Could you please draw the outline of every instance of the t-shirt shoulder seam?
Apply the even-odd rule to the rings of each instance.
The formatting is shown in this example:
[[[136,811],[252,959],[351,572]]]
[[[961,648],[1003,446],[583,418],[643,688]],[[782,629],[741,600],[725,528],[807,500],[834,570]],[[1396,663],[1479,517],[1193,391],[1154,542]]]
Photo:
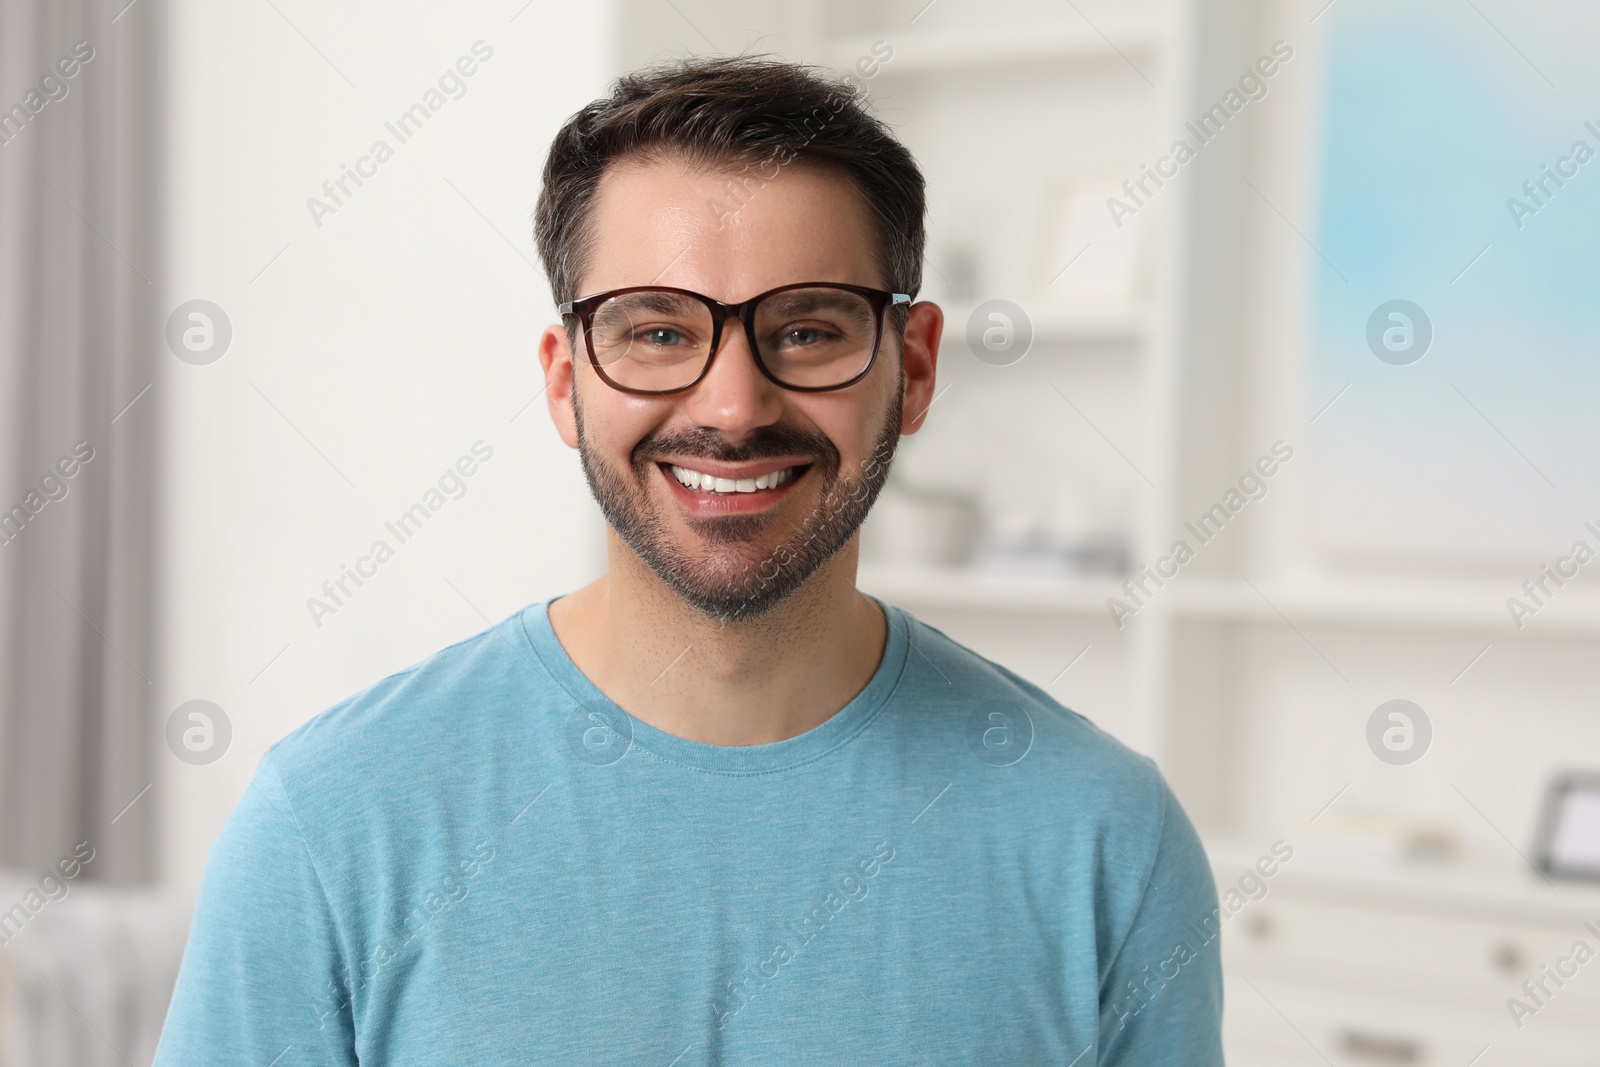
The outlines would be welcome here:
[[[1153,884],[1153,879],[1165,842],[1165,829],[1169,814],[1170,801],[1167,790],[1162,787],[1158,768],[1148,756],[1141,756],[1142,760],[1156,776],[1156,796],[1159,812],[1155,836],[1155,846],[1150,856],[1148,873],[1142,873],[1143,883],[1138,902],[1111,958],[1105,974],[1108,978],[1114,973],[1128,942],[1138,927]]]
[[[520,618],[524,608],[482,630],[461,639],[437,650],[418,661],[375,680],[328,706],[267,746],[262,758],[275,753],[281,756],[291,750],[284,746],[298,737],[313,724],[334,713],[363,701],[373,699],[380,690],[420,671],[446,653],[490,636],[508,622]],[[515,634],[506,639],[515,642]],[[531,662],[539,663],[535,655]],[[523,654],[525,660],[531,658]]]
[[[1005,681],[1016,687],[1023,696],[1041,708],[1075,724],[1100,729],[1093,721],[1059,701],[1046,690],[1002,664],[978,651],[952,638],[937,627],[927,623],[902,607],[895,605],[894,610],[907,620],[908,632],[913,624],[940,639],[958,652],[972,657],[992,670]]]
[[[436,650],[411,665],[392,672],[372,683],[367,688],[374,688],[418,671],[431,662],[454,650],[492,636],[495,631],[512,619],[520,619],[525,607],[503,619]]]
[[[382,677],[367,686],[361,692],[379,687],[386,683],[416,672],[446,654],[464,646],[478,642],[493,635],[496,630],[513,620],[520,621],[526,609],[526,605],[506,617],[478,631],[433,651],[416,662]],[[359,692],[348,699],[359,696]]]
[[[349,946],[344,943],[344,935],[336,920],[334,907],[325,879],[294,809],[293,800],[286,781],[273,762],[270,751],[263,755],[258,767],[258,775],[262,770],[271,775],[277,782],[288,810],[280,810],[278,804],[252,780],[249,787],[254,790],[275,810],[288,821],[295,833],[316,880],[335,940],[339,945],[340,963],[348,987],[355,988],[350,979]]]

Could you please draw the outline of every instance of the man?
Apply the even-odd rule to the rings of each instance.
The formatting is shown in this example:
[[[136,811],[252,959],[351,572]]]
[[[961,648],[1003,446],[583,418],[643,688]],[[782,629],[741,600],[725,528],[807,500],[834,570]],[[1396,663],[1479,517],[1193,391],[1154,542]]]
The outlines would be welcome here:
[[[923,180],[911,156],[845,87],[781,62],[723,58],[635,74],[575,116],[553,142],[536,217],[537,241],[563,317],[538,343],[552,419],[579,459],[608,521],[608,573],[583,589],[539,603],[326,711],[270,749],[212,852],[157,1063],[164,1064],[950,1064],[1220,1065],[1215,889],[1196,835],[1154,767],[1020,678],[854,587],[859,527],[885,477],[899,436],[919,429],[932,399],[942,314],[916,301],[923,248]]]

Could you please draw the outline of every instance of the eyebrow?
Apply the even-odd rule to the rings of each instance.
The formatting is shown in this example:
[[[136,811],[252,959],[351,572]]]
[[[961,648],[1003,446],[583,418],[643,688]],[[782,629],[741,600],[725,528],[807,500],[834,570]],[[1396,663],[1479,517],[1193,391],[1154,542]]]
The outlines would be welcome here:
[[[687,305],[702,306],[692,298],[681,294],[655,291],[629,293],[614,299],[617,303],[656,312],[669,312],[681,309]]]

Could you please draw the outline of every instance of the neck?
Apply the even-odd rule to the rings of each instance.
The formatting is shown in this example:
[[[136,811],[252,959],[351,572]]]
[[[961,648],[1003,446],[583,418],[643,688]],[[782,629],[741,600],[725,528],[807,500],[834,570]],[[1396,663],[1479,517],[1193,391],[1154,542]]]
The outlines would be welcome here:
[[[753,745],[781,741],[812,729],[846,706],[867,684],[880,663],[887,634],[883,612],[855,588],[859,538],[853,538],[785,600],[760,618],[729,622],[707,616],[683,601],[608,527],[608,572],[598,580],[556,600],[550,607],[551,626],[574,663],[609,699],[646,724],[688,740],[720,745]]]

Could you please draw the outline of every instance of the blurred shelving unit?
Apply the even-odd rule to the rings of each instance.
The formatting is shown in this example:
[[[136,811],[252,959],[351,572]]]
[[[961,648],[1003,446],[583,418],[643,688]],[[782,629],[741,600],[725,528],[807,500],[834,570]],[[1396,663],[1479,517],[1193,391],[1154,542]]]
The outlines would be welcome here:
[[[908,564],[895,551],[863,564],[857,581],[1032,680],[1158,762],[1206,838],[1220,888],[1229,888],[1280,838],[1300,847],[1265,899],[1241,912],[1224,944],[1229,1062],[1241,1065],[1340,1062],[1469,1063],[1493,1042],[1525,1060],[1574,1065],[1593,1061],[1595,992],[1571,997],[1514,1042],[1506,1039],[1505,999],[1582,933],[1595,893],[1543,882],[1526,864],[1541,784],[1570,754],[1560,737],[1599,739],[1586,695],[1600,680],[1600,598],[1565,589],[1519,628],[1506,607],[1522,576],[1326,566],[1310,546],[1312,430],[1302,375],[1309,309],[1284,298],[1305,290],[1305,250],[1283,220],[1312,214],[1313,122],[1320,54],[1300,24],[1277,28],[1252,4],[1180,0],[1134,9],[1067,5],[1053,23],[1028,4],[999,4],[985,22],[895,33],[891,3],[853,7],[857,21],[881,7],[879,23],[819,49],[841,71],[886,40],[895,54],[868,83],[880,113],[898,126],[928,171],[931,197],[929,295],[939,300],[943,250],[975,242],[987,281],[976,294],[942,298],[947,324],[941,371],[950,395],[922,433],[949,433],[982,458],[972,479],[1027,460],[1028,441],[1005,423],[1031,421],[1044,439],[1076,430],[1073,455],[1052,454],[1009,492],[1057,492],[1065,465],[1098,464],[1117,473],[1126,492],[1131,563],[1152,565],[1280,437],[1298,449],[1267,505],[1252,503],[1166,583],[1131,596],[1121,578]],[[1064,311],[1041,303],[1022,270],[1048,170],[1065,166],[1137,174],[1279,37],[1294,39],[1299,89],[1278,85],[1276,108],[1219,137],[1158,195],[1147,286],[1138,299]],[[1383,700],[1409,697],[1434,710],[1437,754],[1413,768],[1387,767],[1367,752],[1366,719]],[[981,299],[1010,298],[1030,312],[1035,347],[1016,367],[990,367],[972,358],[965,327]],[[959,400],[988,386],[1011,390],[1015,403],[964,411]],[[1505,721],[1527,723],[1510,744],[1487,741]],[[1417,861],[1416,841],[1453,852],[1445,861]],[[1467,786],[1469,778],[1507,783],[1500,796]],[[1268,208],[1243,180],[1247,173],[1274,198]],[[1031,139],[1009,116],[1031,114]],[[1049,408],[1052,388],[1071,403]],[[1138,609],[1114,619],[1112,603]]]
[[[1433,581],[1342,583],[1335,585],[1257,585],[1249,581],[1200,578],[1175,584],[1147,607],[1150,613],[1190,620],[1400,630],[1415,632],[1504,635],[1511,623],[1502,586],[1487,582]],[[994,572],[962,567],[878,565],[860,568],[860,585],[904,603],[936,608],[1007,610],[1075,617],[1110,618],[1106,601],[1128,597],[1121,580]],[[1600,640],[1600,597],[1575,594],[1554,604],[1526,634],[1529,641]]]
[[[1600,887],[1555,886],[1484,871],[1469,879],[1448,866],[1413,865],[1411,870],[1303,847],[1261,884],[1260,894],[1223,927],[1222,953],[1227,973],[1249,978],[1230,987],[1225,1032],[1230,1062],[1244,1067],[1339,1063],[1533,1063],[1575,1067],[1595,1063],[1595,1019],[1600,1017],[1600,986],[1579,981],[1547,986],[1553,994],[1517,1028],[1506,1005],[1516,1002],[1533,1007],[1521,983],[1572,953],[1576,937],[1592,942],[1584,927],[1600,909]],[[1207,847],[1224,886],[1258,863],[1260,846],[1211,840]]]
[[[967,568],[880,566],[861,567],[858,584],[863,588],[899,604],[939,608],[993,610],[1067,616],[1102,617],[1106,614],[1105,599],[1122,594],[1119,584],[1109,579],[1093,580],[986,572]]]
[[[1186,0],[1123,4],[1048,5],[1012,2],[972,9],[823,1],[795,24],[804,52],[863,79],[880,115],[897,128],[928,173],[930,199],[927,289],[947,314],[940,373],[949,397],[925,430],[927,449],[974,452],[974,480],[987,480],[994,465],[1025,466],[1007,492],[1053,494],[1068,465],[1120,465],[1112,477],[1128,552],[1138,559],[1163,540],[1167,507],[1154,487],[1175,482],[1168,472],[1181,358],[1174,332],[1182,321],[1186,192],[1175,184],[1142,222],[1137,279],[1119,294],[1098,300],[1060,300],[1051,289],[1083,250],[1050,246],[1048,230],[1064,184],[1138,178],[1140,162],[1158,157],[1190,105],[1199,4]],[[1037,682],[1143,751],[1160,752],[1165,732],[1161,705],[1170,624],[1152,615],[1119,632],[1107,611],[1107,598],[1122,595],[1118,580],[868,562],[861,567],[860,587],[897,602]],[[1033,346],[1015,367],[986,365],[967,348],[967,327],[983,301],[1009,299],[1026,310]],[[891,50],[893,58],[861,67],[861,59]],[[956,277],[963,255],[976,279]],[[1021,396],[1038,406],[1014,411]]]
[[[1100,342],[1120,342],[1130,346],[1142,343],[1151,333],[1151,315],[1145,308],[1131,307],[1095,309],[1087,311],[1069,311],[1046,309],[1030,317],[1035,343],[1041,345],[1062,346]],[[962,302],[943,307],[947,322],[958,327],[974,313],[976,305]]]
[[[1170,21],[1153,10],[1130,16],[1123,14],[1095,20],[1093,25],[1083,21],[1021,29],[997,19],[976,27],[915,31],[895,35],[896,63],[885,71],[892,77],[919,74],[943,75],[954,71],[1001,67],[1012,68],[1034,64],[1056,64],[1133,54],[1154,57],[1172,45]],[[862,54],[868,54],[882,35],[861,35],[832,43],[826,50],[827,60],[838,69],[848,69]],[[903,48],[904,62],[898,55]]]
[[[1159,763],[1205,838],[1224,888],[1281,837],[1301,848],[1268,899],[1231,926],[1229,1063],[1328,1063],[1239,979],[1270,989],[1339,1062],[1474,1063],[1483,1041],[1454,1058],[1464,1035],[1507,1029],[1502,1000],[1551,955],[1594,894],[1547,886],[1526,865],[1541,787],[1553,770],[1600,753],[1600,719],[1589,710],[1600,681],[1600,599],[1567,589],[1518,628],[1506,605],[1525,575],[1452,573],[1447,567],[1333,568],[1317,557],[1311,528],[1316,427],[1304,375],[1310,320],[1306,233],[1313,230],[1321,49],[1308,12],[1259,0],[993,0],[980,6],[910,0],[680,1],[684,20],[640,0],[631,16],[625,65],[704,46],[774,52],[854,74],[924,168],[929,186],[929,244],[923,293],[946,311],[937,406],[895,463],[989,490],[985,505],[1084,493],[1071,479],[1093,469],[1110,485],[1133,567],[1155,563],[1280,438],[1296,449],[1260,502],[1253,501],[1166,584],[1133,598],[1116,577],[917,564],[910,545],[863,560],[857,583],[1024,676]],[[1134,291],[1091,302],[1057,300],[1053,288],[1079,251],[1050,246],[1065,180],[1135,179],[1281,39],[1295,50],[1263,98],[1211,140],[1129,220],[1144,245]],[[1382,701],[1412,698],[1435,713],[1433,750],[1417,765],[1396,769],[1367,751],[1366,721]],[[991,365],[967,346],[981,305],[996,298],[1019,304],[1032,322],[1033,348],[1013,365]],[[1516,1062],[1593,1063],[1594,1032],[1579,1025],[1589,996],[1572,998]],[[1419,865],[1405,856],[1410,839],[1453,850],[1453,859]],[[1111,603],[1138,608],[1118,620]]]

